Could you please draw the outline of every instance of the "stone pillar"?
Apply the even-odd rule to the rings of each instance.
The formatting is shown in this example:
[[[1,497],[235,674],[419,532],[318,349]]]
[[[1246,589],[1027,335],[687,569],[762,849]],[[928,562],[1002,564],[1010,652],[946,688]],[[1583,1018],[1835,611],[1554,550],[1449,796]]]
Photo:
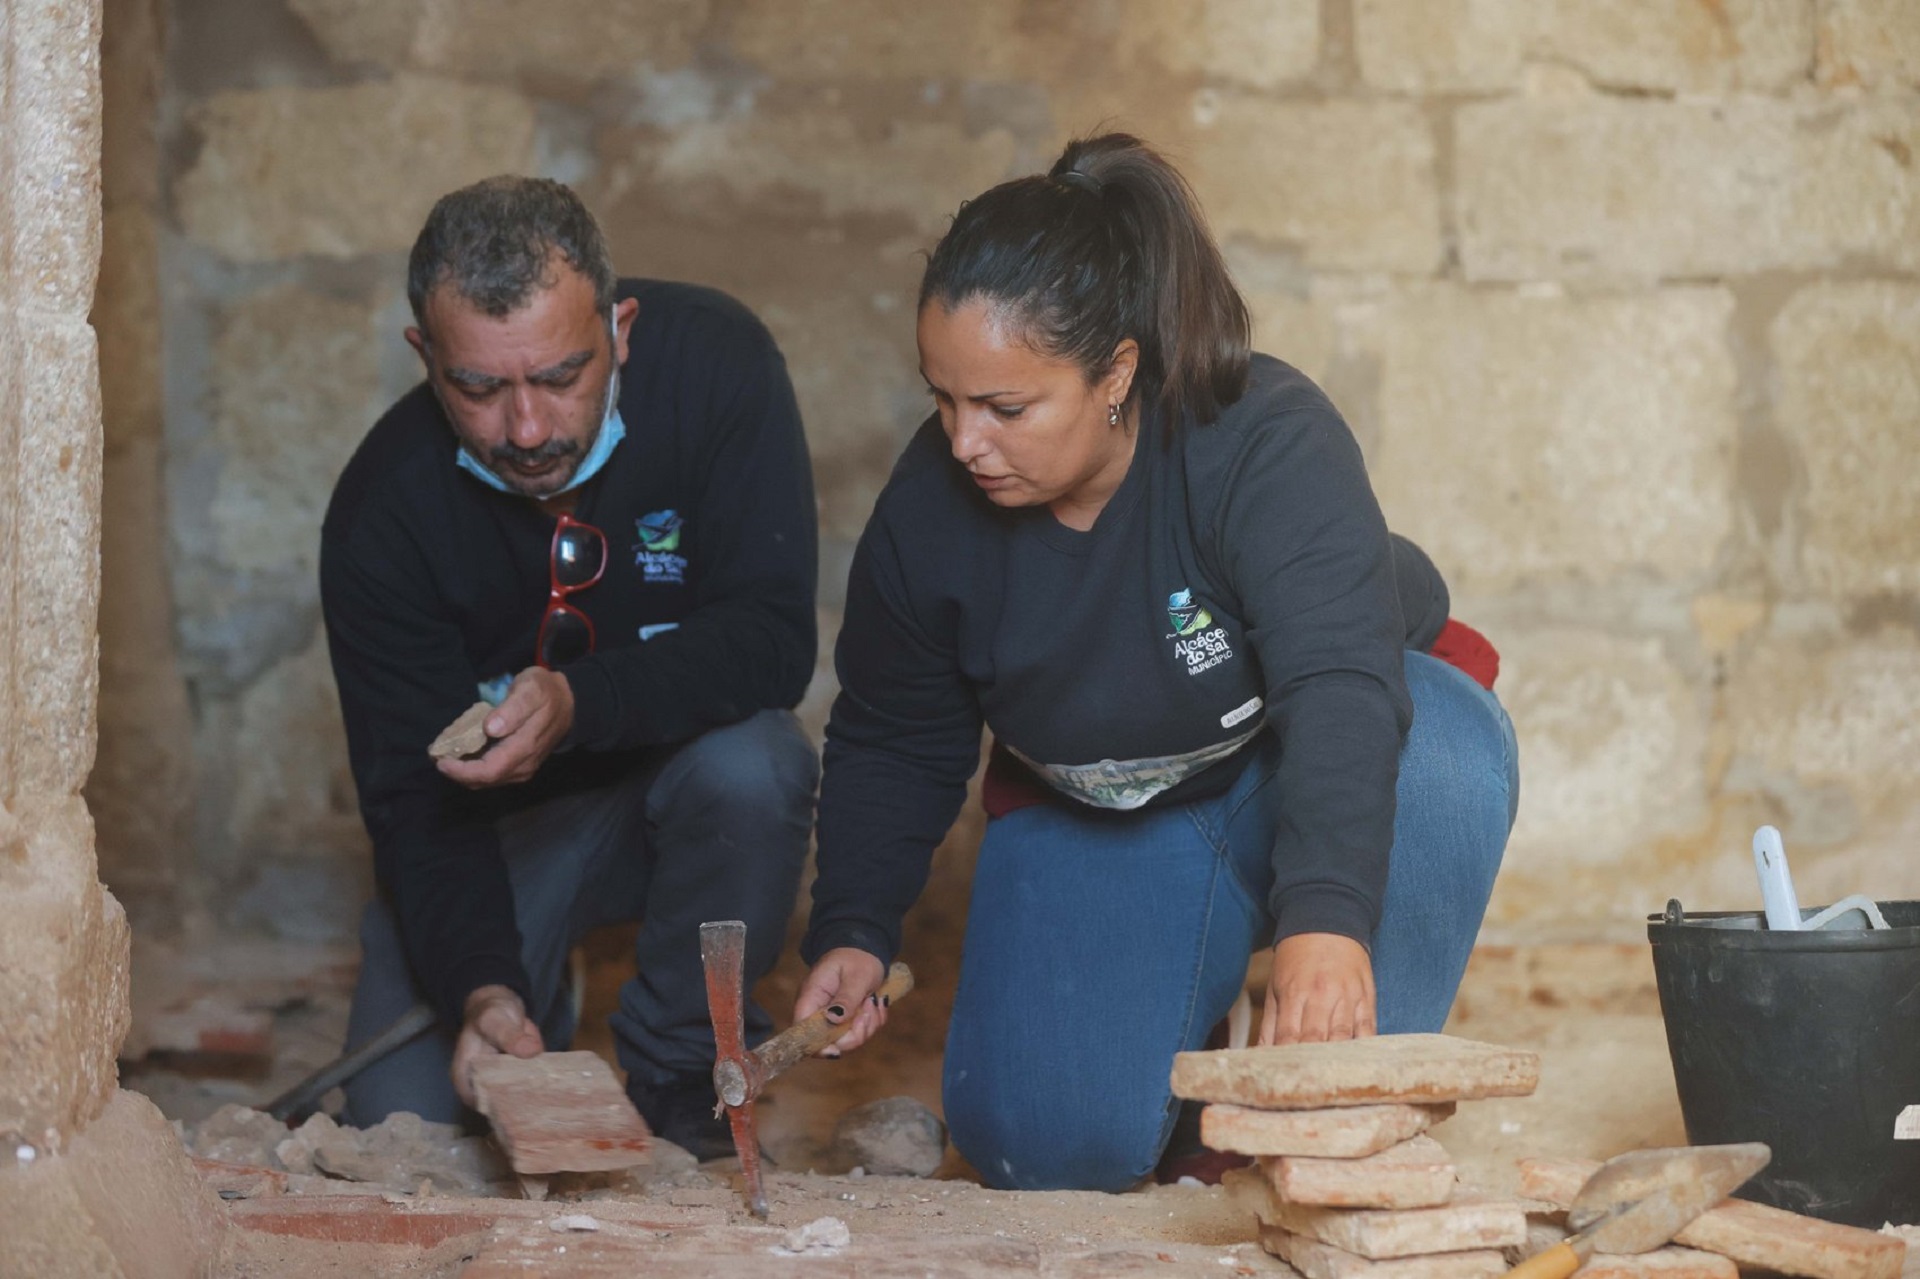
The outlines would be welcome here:
[[[116,1085],[114,1055],[127,1026],[125,914],[97,880],[90,818],[80,792],[93,763],[96,688],[101,428],[96,342],[88,317],[100,258],[99,0],[30,0],[6,6],[3,158],[0,176],[7,239],[0,311],[0,526],[6,530],[0,582],[7,605],[0,655],[0,801],[10,815],[0,862],[0,894],[9,916],[0,934],[0,1001],[10,1028],[0,1045],[0,1133],[49,1153],[100,1112]]]
[[[194,1274],[209,1265],[213,1209],[158,1112],[142,1098],[117,1093],[115,1055],[128,1026],[128,934],[125,913],[97,879],[91,819],[81,792],[94,760],[102,433],[96,342],[88,317],[101,254],[100,0],[8,0],[0,9],[0,856],[0,1231],[10,1272],[37,1274]]]
[[[92,320],[99,340],[104,438],[101,537],[99,748],[86,795],[97,829],[100,876],[124,904],[142,936],[174,930],[180,918],[180,877],[190,837],[193,786],[191,713],[177,655],[165,525],[162,461],[162,392],[158,230],[161,220],[158,126],[164,25],[159,0],[105,0],[102,44],[103,146],[103,247]]]

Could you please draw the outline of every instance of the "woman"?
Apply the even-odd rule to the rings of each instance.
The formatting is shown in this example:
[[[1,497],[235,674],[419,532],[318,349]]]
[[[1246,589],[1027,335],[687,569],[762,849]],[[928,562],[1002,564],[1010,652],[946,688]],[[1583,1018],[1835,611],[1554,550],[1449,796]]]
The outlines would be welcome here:
[[[1271,944],[1274,964],[1259,1042],[1317,1041],[1442,1026],[1470,951],[1511,824],[1517,785],[1511,727],[1489,691],[1426,652],[1448,624],[1446,590],[1424,555],[1388,534],[1351,434],[1323,393],[1293,368],[1249,351],[1248,316],[1183,178],[1137,139],[1117,134],[1071,143],[1048,175],[1011,181],[964,205],[927,265],[917,317],[921,369],[937,410],[906,450],[876,506],[854,560],[836,662],[843,688],[827,731],[813,918],[801,953],[813,966],[794,1013],[858,1011],[842,1049],[858,1047],[886,1018],[870,998],[975,768],[983,719],[997,742],[985,789],[988,811],[944,1065],[944,1109],[956,1146],[994,1187],[1125,1189],[1155,1168],[1178,1112],[1167,1082],[1173,1053],[1199,1047],[1237,997],[1251,950]]]

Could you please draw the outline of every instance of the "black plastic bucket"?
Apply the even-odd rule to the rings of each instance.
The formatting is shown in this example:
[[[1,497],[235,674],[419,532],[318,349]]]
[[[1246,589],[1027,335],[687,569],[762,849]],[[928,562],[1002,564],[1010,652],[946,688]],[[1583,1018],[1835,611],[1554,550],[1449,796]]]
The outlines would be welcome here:
[[[1920,901],[1878,902],[1890,928],[1870,931],[1768,932],[1759,913],[1724,913],[1649,917],[1648,936],[1688,1141],[1698,1145],[1762,1140],[1774,1151],[1770,1165],[1738,1191],[1741,1197],[1845,1224],[1876,1228],[1885,1223],[1920,1223],[1920,1141],[1895,1138],[1896,1121],[1906,1107],[1920,1103]]]

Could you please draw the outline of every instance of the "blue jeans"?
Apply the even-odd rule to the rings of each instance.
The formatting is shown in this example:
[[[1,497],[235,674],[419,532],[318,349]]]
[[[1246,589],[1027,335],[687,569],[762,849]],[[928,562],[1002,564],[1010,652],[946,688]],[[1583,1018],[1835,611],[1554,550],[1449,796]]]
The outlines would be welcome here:
[[[1270,942],[1276,925],[1266,906],[1278,812],[1272,783],[1279,747],[1269,733],[1236,783],[1221,797],[1124,815],[1052,803],[1024,808],[990,822],[979,852],[964,951],[944,1061],[943,1102],[953,1141],[990,1187],[1124,1191],[1152,1171],[1167,1143],[1179,1107],[1168,1086],[1173,1054],[1201,1047],[1243,987],[1249,954]],[[1516,808],[1519,780],[1512,727],[1496,699],[1462,672],[1424,654],[1408,653],[1405,670],[1417,713],[1400,763],[1394,843],[1382,919],[1371,946],[1381,1033],[1438,1031],[1446,1019],[1485,911]]]
[[[698,925],[710,919],[743,919],[749,924],[745,976],[748,989],[773,966],[784,943],[811,831],[817,759],[796,718],[786,710],[767,710],[684,743],[641,752],[633,769],[612,785],[580,790],[524,807],[496,823],[513,891],[522,959],[534,996],[529,1008],[549,1051],[569,1047],[575,1026],[565,981],[569,951],[592,928],[638,918],[637,975],[622,986],[612,1022],[619,1059],[634,1088],[657,1090],[709,1079],[715,1052],[698,943]],[[400,1110],[445,1123],[468,1119],[449,1078],[456,1028],[442,1025],[369,1067],[345,1085],[347,1121],[367,1127]],[[413,979],[390,907],[376,898],[361,920],[362,963],[349,1017],[348,1049],[366,1041],[425,996]],[[747,1036],[756,1043],[772,1029],[768,1014],[748,1001]]]

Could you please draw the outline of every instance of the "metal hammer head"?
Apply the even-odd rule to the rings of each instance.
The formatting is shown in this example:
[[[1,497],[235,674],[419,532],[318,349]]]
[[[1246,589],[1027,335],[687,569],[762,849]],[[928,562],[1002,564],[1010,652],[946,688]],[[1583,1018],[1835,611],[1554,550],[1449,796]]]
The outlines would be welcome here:
[[[762,1187],[753,1102],[765,1080],[759,1078],[759,1062],[747,1049],[744,1038],[744,961],[747,925],[738,920],[703,923],[700,927],[700,941],[710,1012],[716,1043],[716,1062],[713,1075],[717,1097],[716,1114],[725,1111],[742,1168],[752,1212],[763,1221],[769,1214]]]

